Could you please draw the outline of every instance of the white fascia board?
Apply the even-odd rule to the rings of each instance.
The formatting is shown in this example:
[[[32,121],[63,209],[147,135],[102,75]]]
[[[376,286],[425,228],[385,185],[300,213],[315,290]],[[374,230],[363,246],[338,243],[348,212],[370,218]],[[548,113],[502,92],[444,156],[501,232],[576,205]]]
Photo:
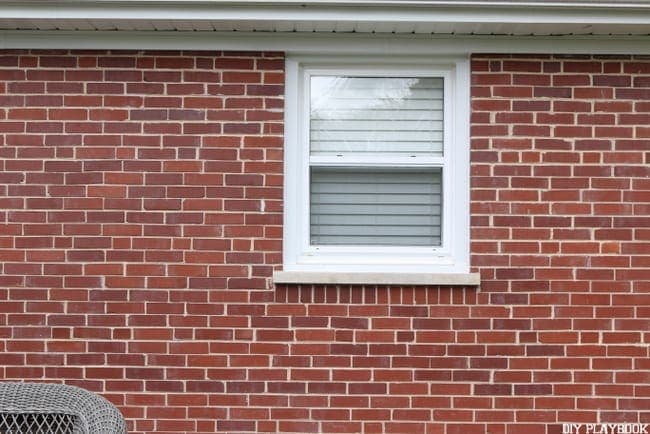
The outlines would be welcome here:
[[[641,8],[650,7],[650,2],[646,0],[555,0],[30,0],[12,1],[4,0],[6,4],[38,5],[51,4],[64,5],[68,4],[80,6],[128,4],[132,5],[139,4],[146,5],[150,4],[161,5],[165,4],[190,5],[260,6],[298,6],[302,7],[332,5],[352,7],[363,6],[402,7],[425,7],[444,6],[467,7],[527,7],[536,6],[565,8],[584,7],[600,8],[617,7],[632,7]]]
[[[9,49],[108,49],[191,50],[280,51],[300,55],[338,54],[343,55],[426,55],[453,56],[496,52],[516,54],[540,53],[547,54],[603,54],[650,55],[650,37],[554,37],[458,36],[410,35],[321,34],[236,32],[146,32],[84,31],[74,32],[52,31],[0,31],[0,48]]]
[[[491,2],[487,1],[477,2],[369,2],[362,1],[350,2],[273,2],[173,1],[161,2],[139,1],[96,1],[0,2],[0,17],[4,20],[12,20],[18,23],[34,20],[45,20],[57,22],[64,20],[77,21],[114,21],[127,20],[132,22],[165,21],[178,21],[255,22],[263,23],[284,22],[300,23],[335,22],[408,23],[492,23],[508,24],[523,23],[610,24],[645,25],[650,24],[650,2],[617,3],[569,2],[517,2],[509,1]]]

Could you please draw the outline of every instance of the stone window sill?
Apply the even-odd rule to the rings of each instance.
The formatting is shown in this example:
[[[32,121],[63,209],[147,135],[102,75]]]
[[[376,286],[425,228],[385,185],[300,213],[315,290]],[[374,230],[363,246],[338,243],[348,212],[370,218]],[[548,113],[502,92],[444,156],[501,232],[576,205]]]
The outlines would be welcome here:
[[[274,284],[326,284],[335,285],[339,284],[356,285],[399,285],[418,286],[433,285],[478,286],[480,282],[480,273],[393,273],[371,272],[324,272],[302,271],[276,271],[273,275]]]

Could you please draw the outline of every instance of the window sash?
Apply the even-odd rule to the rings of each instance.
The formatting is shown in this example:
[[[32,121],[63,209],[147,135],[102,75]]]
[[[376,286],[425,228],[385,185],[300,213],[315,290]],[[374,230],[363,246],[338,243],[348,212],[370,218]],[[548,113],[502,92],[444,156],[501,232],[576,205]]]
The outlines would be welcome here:
[[[440,246],[442,234],[442,170],[438,168],[402,168],[398,169],[345,167],[312,167],[310,181],[310,241],[312,245],[369,245],[392,246]]]
[[[309,152],[310,156],[309,239],[312,246],[334,245],[339,246],[359,245],[392,247],[399,246],[440,246],[442,235],[442,169],[416,166],[432,165],[443,166],[444,134],[444,77],[382,76],[378,75],[313,75],[309,77]]]
[[[384,154],[394,156],[442,156],[444,148],[444,78],[427,76],[386,76],[379,74],[374,75],[350,74],[322,74],[309,76],[309,147],[311,156],[344,155],[351,153],[358,155]]]

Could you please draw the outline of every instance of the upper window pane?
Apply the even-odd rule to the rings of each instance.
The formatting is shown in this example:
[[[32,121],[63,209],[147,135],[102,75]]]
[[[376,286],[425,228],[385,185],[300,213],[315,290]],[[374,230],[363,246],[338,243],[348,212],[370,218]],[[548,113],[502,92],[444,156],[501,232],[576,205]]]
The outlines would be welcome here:
[[[333,155],[351,153],[389,153],[397,155],[442,155],[443,145],[443,79],[422,77],[362,77],[340,76],[310,76],[310,145],[311,155]]]

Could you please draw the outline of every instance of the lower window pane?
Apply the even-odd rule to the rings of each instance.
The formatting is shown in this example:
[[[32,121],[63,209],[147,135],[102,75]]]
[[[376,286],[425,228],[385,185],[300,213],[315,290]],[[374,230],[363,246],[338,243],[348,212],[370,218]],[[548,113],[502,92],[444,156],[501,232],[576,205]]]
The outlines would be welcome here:
[[[369,168],[311,167],[310,223],[310,237],[312,245],[373,245],[396,246],[441,246],[442,200],[442,168]]]

